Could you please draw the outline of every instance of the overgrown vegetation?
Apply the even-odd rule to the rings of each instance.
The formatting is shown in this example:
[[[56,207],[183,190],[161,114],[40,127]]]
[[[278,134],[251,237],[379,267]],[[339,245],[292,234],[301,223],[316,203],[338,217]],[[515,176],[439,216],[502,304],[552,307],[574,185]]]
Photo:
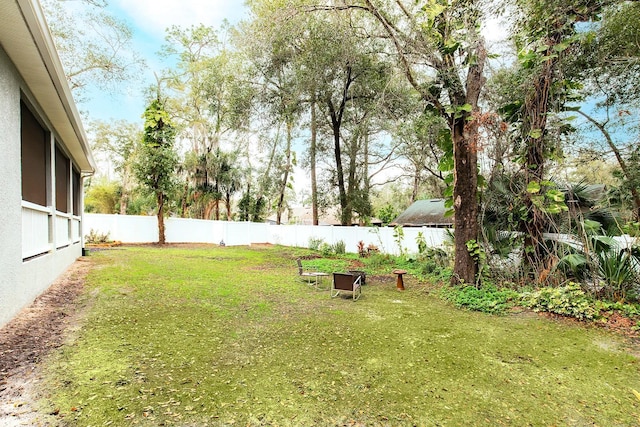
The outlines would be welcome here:
[[[109,232],[105,233],[101,233],[101,232],[97,230],[91,229],[88,234],[86,234],[84,238],[86,243],[92,244],[96,244],[107,243],[111,241]]]
[[[315,251],[287,248],[200,247],[136,247],[93,253],[90,258],[97,266],[88,277],[84,318],[73,341],[65,344],[43,369],[48,381],[43,392],[45,410],[58,413],[65,425],[389,425],[493,425],[496,420],[513,420],[526,425],[571,424],[635,425],[640,413],[640,404],[631,389],[640,390],[636,357],[626,354],[618,338],[595,329],[568,327],[536,317],[494,316],[458,310],[436,298],[431,287],[410,278],[405,292],[397,292],[388,268],[402,262],[402,268],[418,267],[417,263],[383,255],[361,258],[357,254],[321,259]],[[362,298],[356,303],[308,288],[297,279],[296,257],[330,271],[349,270],[355,263],[369,274]]]
[[[507,310],[520,303],[520,293],[509,289],[498,289],[493,285],[489,285],[481,288],[477,288],[473,286],[453,287],[442,287],[442,294],[445,299],[452,302],[458,307],[493,314],[505,314]]]
[[[588,296],[581,288],[579,284],[571,283],[568,285],[556,288],[543,288],[524,295],[523,302],[525,306],[531,308],[535,311],[543,311],[577,318],[582,320],[585,319],[593,320],[598,314],[593,299]]]

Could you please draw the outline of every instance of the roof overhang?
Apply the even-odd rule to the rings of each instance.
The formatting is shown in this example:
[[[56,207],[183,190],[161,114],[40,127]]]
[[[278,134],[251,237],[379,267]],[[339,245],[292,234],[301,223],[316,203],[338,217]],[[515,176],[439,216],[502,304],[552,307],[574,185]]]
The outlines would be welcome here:
[[[39,2],[35,0],[1,0],[0,5],[0,44],[11,60],[34,98],[73,159],[83,173],[91,173],[95,171],[95,164],[79,114],[71,93],[65,74]]]

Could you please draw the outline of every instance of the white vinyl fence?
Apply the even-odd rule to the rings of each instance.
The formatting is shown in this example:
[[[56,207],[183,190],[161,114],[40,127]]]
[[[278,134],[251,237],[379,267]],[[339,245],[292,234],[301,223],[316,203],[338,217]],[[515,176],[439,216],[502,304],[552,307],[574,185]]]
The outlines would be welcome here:
[[[334,226],[276,225],[263,223],[215,221],[178,218],[167,218],[165,222],[166,230],[165,236],[168,243],[206,243],[219,244],[223,242],[227,245],[246,245],[266,243],[298,247],[309,247],[310,239],[319,239],[331,245],[341,241],[345,243],[346,252],[358,252],[358,242],[363,241],[366,247],[370,244],[377,246],[381,252],[398,255],[400,250],[392,227],[356,227]],[[83,231],[86,236],[92,231],[104,234],[108,233],[111,240],[127,243],[150,243],[158,241],[157,220],[152,216],[144,216],[84,214]],[[418,233],[422,233],[428,247],[443,248],[448,238],[446,229],[423,227],[421,228],[403,228],[404,236],[402,240],[403,250],[408,253],[418,253],[417,239]]]

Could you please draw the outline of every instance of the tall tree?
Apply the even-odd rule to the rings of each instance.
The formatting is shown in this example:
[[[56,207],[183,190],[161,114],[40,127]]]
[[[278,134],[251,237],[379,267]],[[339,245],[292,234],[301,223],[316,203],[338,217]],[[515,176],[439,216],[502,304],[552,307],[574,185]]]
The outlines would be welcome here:
[[[137,178],[141,185],[155,196],[157,205],[158,239],[159,244],[165,244],[165,230],[164,219],[167,197],[175,187],[175,172],[178,161],[174,146],[175,130],[164,107],[164,103],[158,97],[150,103],[144,113],[144,129],[143,140],[134,167]]]
[[[640,219],[640,190],[634,177],[640,167],[632,161],[638,138],[637,122],[633,119],[638,110],[636,103],[640,90],[639,78],[640,70],[640,44],[637,39],[640,28],[640,2],[618,1],[609,4],[603,11],[601,19],[590,26],[590,31],[581,40],[579,53],[571,57],[565,71],[583,84],[583,105],[579,108],[572,108],[586,119],[588,123],[600,133],[604,141],[603,152],[613,154],[624,180],[623,185],[630,195],[633,205],[634,218]]]
[[[138,53],[133,49],[132,40],[133,33],[129,25],[106,11],[107,2],[98,0],[85,0],[81,2],[75,2],[59,0],[43,0],[42,4],[60,57],[70,86],[77,101],[85,100],[88,96],[86,89],[92,85],[106,92],[116,92],[118,84],[135,79],[144,66],[144,62]]]
[[[167,72],[165,77],[172,95],[167,101],[175,115],[173,119],[177,129],[179,139],[188,143],[187,152],[183,169],[188,185],[190,211],[202,218],[210,218],[212,211],[219,220],[221,195],[217,178],[221,174],[222,160],[221,153],[229,150],[248,125],[252,94],[249,86],[240,80],[243,76],[242,65],[235,54],[228,49],[225,38],[228,29],[224,28],[219,32],[210,27],[200,25],[187,28],[174,26],[167,30],[167,44],[163,49],[163,55],[178,58],[177,67]]]
[[[548,224],[548,212],[547,204],[550,200],[554,208],[558,206],[554,201],[562,201],[558,191],[547,184],[545,177],[545,164],[548,158],[549,146],[553,141],[548,132],[549,117],[555,112],[561,111],[566,102],[571,91],[571,83],[564,78],[561,65],[564,58],[579,46],[578,24],[597,18],[606,1],[573,0],[569,2],[556,0],[515,0],[519,17],[516,23],[515,41],[520,51],[519,55],[520,63],[529,76],[524,93],[524,98],[520,103],[521,130],[520,137],[525,149],[523,167],[526,190],[522,197],[526,213],[521,220],[521,230],[524,234],[524,258],[531,269],[531,273],[538,278],[542,272],[550,268],[548,264],[549,248],[546,247],[543,236]]]
[[[99,121],[95,121],[90,124],[90,132],[93,136],[94,142],[92,148],[96,153],[102,153],[106,156],[109,166],[109,170],[112,170],[119,175],[121,191],[119,203],[119,213],[123,215],[127,213],[127,207],[132,194],[134,183],[133,163],[136,151],[140,143],[141,137],[141,133],[138,125],[124,121],[113,121],[109,122]]]
[[[434,197],[442,196],[445,184],[444,172],[440,169],[440,164],[446,157],[446,151],[443,146],[443,134],[447,129],[447,123],[440,117],[425,112],[409,116],[407,120],[400,123],[395,133],[400,142],[399,151],[402,157],[409,162],[411,169],[406,171],[404,175],[409,177],[412,182],[411,202],[417,201],[420,190],[426,180],[436,181],[432,187],[440,188],[439,195],[436,189]]]
[[[365,32],[365,37],[378,36],[390,43],[389,48],[395,50],[399,66],[407,80],[422,98],[426,108],[443,117],[448,122],[453,148],[454,179],[453,184],[453,204],[455,211],[455,257],[453,282],[475,283],[478,269],[477,259],[468,251],[468,244],[475,242],[478,236],[478,202],[477,195],[478,173],[477,169],[478,129],[473,119],[478,110],[478,101],[484,82],[484,68],[486,53],[483,40],[479,33],[481,17],[479,2],[467,0],[444,0],[409,2],[399,0],[387,3],[375,3],[370,0],[346,0],[338,5],[326,6],[312,6],[311,10],[344,9],[360,11],[378,23],[378,31]]]

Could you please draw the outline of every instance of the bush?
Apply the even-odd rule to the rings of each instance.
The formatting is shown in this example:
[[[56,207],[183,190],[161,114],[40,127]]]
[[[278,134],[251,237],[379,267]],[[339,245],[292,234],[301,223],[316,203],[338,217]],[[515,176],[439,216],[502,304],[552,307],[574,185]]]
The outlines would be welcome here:
[[[314,250],[319,250],[323,242],[323,239],[320,238],[310,237],[308,243],[308,245],[309,249]]]
[[[368,267],[375,270],[377,269],[380,270],[385,269],[389,270],[394,268],[396,264],[395,258],[392,258],[391,255],[378,253],[376,252],[371,255],[367,264]]]
[[[537,312],[543,311],[573,317],[582,320],[588,319],[591,320],[596,318],[599,314],[592,299],[582,290],[579,284],[571,283],[565,286],[554,288],[546,287],[531,293],[527,293],[523,294],[522,301],[523,305],[532,309]]]
[[[340,240],[341,241],[337,241],[332,247],[333,252],[336,254],[344,254],[346,251],[346,246],[344,241]]]
[[[91,229],[87,235],[85,237],[85,243],[96,244],[106,243],[110,242],[110,234],[109,232],[105,233],[100,233],[100,232],[93,229]]]
[[[460,308],[466,308],[470,310],[493,314],[502,314],[515,305],[519,298],[519,293],[510,289],[499,289],[493,285],[488,285],[478,288],[473,286],[457,287],[450,287],[446,286],[442,288],[442,294],[444,298]]]
[[[332,246],[325,242],[322,242],[320,245],[319,250],[324,257],[328,257],[332,255],[333,255],[333,250]]]
[[[620,302],[614,302],[602,301],[598,300],[600,301],[596,301],[596,308],[599,312],[606,311],[616,311],[622,314],[627,317],[632,317],[640,315],[640,304],[632,304]]]

